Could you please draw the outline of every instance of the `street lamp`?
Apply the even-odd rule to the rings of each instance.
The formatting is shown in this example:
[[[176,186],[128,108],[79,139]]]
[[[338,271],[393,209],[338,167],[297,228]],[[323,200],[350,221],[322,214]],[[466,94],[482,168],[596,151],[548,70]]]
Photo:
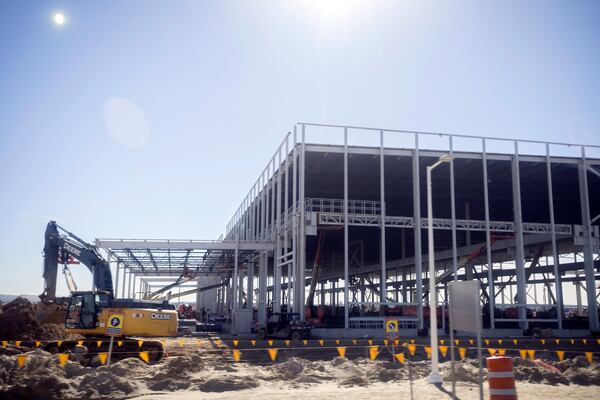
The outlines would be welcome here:
[[[431,174],[433,169],[442,164],[453,161],[453,156],[446,154],[440,156],[437,162],[432,165],[427,167],[427,196],[428,218],[428,251],[429,273],[429,293],[430,299],[429,303],[430,311],[430,330],[431,352],[431,373],[428,379],[429,383],[436,384],[442,383],[442,379],[439,373],[438,362],[438,344],[437,321],[437,298],[435,278],[434,243],[433,225],[432,204],[432,191]]]

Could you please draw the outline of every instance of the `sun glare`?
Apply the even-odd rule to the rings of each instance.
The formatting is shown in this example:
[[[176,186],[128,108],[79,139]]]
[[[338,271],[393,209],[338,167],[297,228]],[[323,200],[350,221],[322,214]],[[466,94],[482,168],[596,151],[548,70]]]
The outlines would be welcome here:
[[[66,21],[66,19],[63,13],[59,12],[55,12],[53,16],[53,20],[56,25],[63,25]]]
[[[347,22],[347,21],[351,15],[356,13],[364,1],[360,0],[318,0],[313,2],[314,7],[324,21],[333,22]]]

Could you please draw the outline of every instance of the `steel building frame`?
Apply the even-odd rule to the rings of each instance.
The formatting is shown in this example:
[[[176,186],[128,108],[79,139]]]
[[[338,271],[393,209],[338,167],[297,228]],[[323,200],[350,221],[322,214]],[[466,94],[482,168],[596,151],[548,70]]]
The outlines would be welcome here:
[[[230,284],[218,294],[223,314],[256,306],[259,321],[265,321],[269,309],[277,313],[284,307],[304,315],[307,290],[311,278],[307,276],[314,253],[311,246],[318,231],[335,227],[330,251],[325,257],[314,295],[318,306],[343,307],[343,328],[381,329],[386,313],[393,308],[413,308],[416,314],[400,317],[403,328],[426,329],[428,275],[422,267],[427,261],[427,244],[421,234],[429,227],[423,211],[422,168],[448,152],[453,158],[448,167],[448,178],[434,178],[434,186],[449,183],[447,197],[434,197],[433,228],[437,236],[435,253],[437,294],[442,305],[447,298],[446,285],[449,280],[474,279],[481,281],[487,328],[498,329],[511,322],[523,330],[540,323],[559,329],[565,327],[567,306],[563,300],[563,285],[574,284],[579,315],[587,308],[589,330],[599,331],[596,283],[600,269],[598,245],[600,146],[352,126],[297,123],[280,144],[227,225],[223,241],[97,239],[97,246],[107,251],[110,261],[117,264],[117,291],[122,297],[147,294],[156,282],[171,282],[188,268],[200,276],[227,279]],[[473,217],[467,201],[463,218],[458,195],[465,190],[465,167],[480,170],[481,193],[472,196],[483,206]],[[357,171],[350,170],[365,159],[373,169],[358,170],[373,189],[368,193],[355,183]],[[389,183],[397,172],[407,175],[406,190],[401,200]],[[498,204],[490,179],[506,176],[504,199]],[[524,198],[522,191],[536,181],[545,181],[545,193]],[[544,310],[555,307],[555,315],[532,319],[529,308]],[[577,190],[561,193],[561,185],[576,179]],[[515,317],[499,316],[497,310],[516,309]],[[352,144],[352,136],[358,133],[370,143]],[[538,286],[548,298],[541,306]],[[532,208],[548,209],[545,217]],[[315,132],[326,139],[307,138]],[[421,144],[435,138],[434,146]],[[564,209],[567,202],[578,209]],[[376,310],[378,315],[369,314],[364,310]],[[511,146],[500,150],[498,143]],[[136,292],[136,280],[141,286]]]
[[[444,253],[449,257],[453,279],[474,278],[468,271],[464,276],[458,274],[458,256],[466,250],[457,246],[457,232],[485,232],[486,253],[476,261],[480,270],[475,276],[486,279],[488,298],[489,327],[493,329],[497,323],[510,320],[495,317],[496,286],[502,287],[499,294],[505,300],[504,289],[517,285],[517,300],[512,306],[518,309],[518,317],[513,319],[525,330],[532,319],[527,317],[528,285],[540,282],[555,288],[554,298],[558,309],[557,318],[548,318],[542,322],[556,322],[558,329],[562,328],[564,317],[562,294],[562,282],[576,281],[578,290],[585,282],[590,330],[598,330],[598,295],[595,289],[598,249],[598,227],[592,224],[599,218],[590,214],[588,172],[600,178],[600,160],[586,158],[586,151],[598,151],[600,146],[503,138],[337,125],[298,123],[285,137],[227,225],[225,238],[229,240],[262,240],[275,242],[275,254],[263,250],[259,258],[258,289],[259,318],[264,318],[267,298],[270,293],[273,311],[280,311],[284,296],[287,306],[303,315],[307,282],[307,237],[314,235],[319,227],[330,225],[343,227],[343,270],[320,277],[318,298],[324,303],[334,304],[336,300],[326,301],[326,293],[343,293],[344,328],[358,327],[365,319],[349,317],[350,306],[367,303],[351,301],[350,291],[356,292],[348,282],[364,273],[358,270],[350,271],[349,227],[376,227],[380,229],[380,264],[370,269],[369,273],[378,272],[376,292],[386,291],[386,295],[368,303],[372,305],[413,305],[417,307],[416,327],[424,328],[423,288],[428,278],[423,273],[424,251],[426,247],[421,240],[421,230],[427,227],[427,220],[421,216],[420,166],[424,158],[436,158],[447,152],[457,160],[481,160],[483,171],[483,188],[484,216],[482,220],[456,218],[455,160],[450,163],[450,218],[434,218],[435,231],[450,230],[452,243],[450,251],[436,252],[436,269],[443,269]],[[343,155],[343,196],[334,199],[308,198],[305,193],[307,183],[307,157],[309,153],[339,154]],[[385,157],[403,157],[412,159],[413,216],[387,215],[385,197]],[[555,218],[552,166],[570,164],[577,168],[580,192],[581,221],[577,224],[557,224]],[[548,223],[523,221],[521,186],[522,162],[545,163],[547,185]],[[348,159],[357,154],[379,157],[380,201],[366,201],[350,198]],[[514,219],[506,221],[491,220],[490,212],[495,210],[488,191],[488,163],[495,160],[510,163]],[[414,254],[411,259],[388,261],[386,255],[386,229],[398,228],[414,231]],[[536,235],[551,246],[550,254],[545,254],[544,279],[532,279],[542,268],[532,264],[524,250]],[[309,129],[329,130],[343,135],[343,144],[309,143],[306,139]],[[349,146],[349,133],[355,131],[379,136],[379,146]],[[413,138],[414,148],[385,147],[385,140],[390,134]],[[448,140],[445,150],[421,149],[419,142],[424,136]],[[480,151],[456,151],[455,142],[461,138],[480,142]],[[514,145],[512,153],[488,152],[490,142],[502,142]],[[526,146],[535,144],[544,146],[543,154],[521,154],[519,144]],[[492,235],[500,232],[510,233],[515,237],[501,246],[493,243]],[[395,298],[408,288],[413,294],[410,302],[405,294],[402,303],[388,301],[387,296],[391,288]],[[552,153],[552,148],[580,149],[580,156],[564,156]],[[557,260],[568,251],[574,259],[569,269],[549,259]],[[403,282],[389,282],[390,269],[403,268]],[[583,275],[563,278],[561,274],[568,270],[577,271],[583,266]],[[508,262],[513,266],[512,270],[497,271],[496,263]],[[495,253],[512,248],[515,254],[503,259]],[[445,299],[445,286],[440,285],[438,295]],[[584,263],[575,262],[581,249]],[[514,275],[507,284],[501,276]],[[368,285],[363,285],[357,290],[364,291]],[[398,270],[393,278],[398,279]]]

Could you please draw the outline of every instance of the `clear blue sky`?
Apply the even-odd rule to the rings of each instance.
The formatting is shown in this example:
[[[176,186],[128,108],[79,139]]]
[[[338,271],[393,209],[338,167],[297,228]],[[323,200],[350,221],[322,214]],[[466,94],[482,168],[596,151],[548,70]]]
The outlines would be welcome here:
[[[51,217],[87,240],[102,237],[216,238],[288,129],[298,120],[592,143],[600,143],[600,1],[472,1],[338,1],[324,6],[302,1],[143,1],[95,2],[67,1],[0,1],[0,249],[0,293],[41,293],[42,254],[44,225]],[[114,97],[126,99],[142,111],[149,137],[136,147],[122,145],[124,139],[110,130],[104,114],[108,104]],[[68,20],[62,27],[52,23],[52,14],[60,9]],[[84,283],[90,280],[88,272],[75,276]]]

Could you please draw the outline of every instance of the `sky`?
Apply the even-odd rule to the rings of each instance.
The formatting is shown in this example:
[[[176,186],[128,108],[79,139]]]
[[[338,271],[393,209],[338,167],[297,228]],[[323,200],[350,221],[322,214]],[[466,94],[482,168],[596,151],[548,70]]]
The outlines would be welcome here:
[[[39,294],[43,290],[42,269],[43,232],[51,218],[88,241],[98,237],[216,239],[284,136],[296,122],[301,121],[600,144],[600,1],[362,1],[358,0],[286,1],[0,1],[0,272],[0,293]],[[54,24],[51,16],[61,11],[67,19],[63,25]],[[75,271],[76,280],[90,282],[89,272]]]

